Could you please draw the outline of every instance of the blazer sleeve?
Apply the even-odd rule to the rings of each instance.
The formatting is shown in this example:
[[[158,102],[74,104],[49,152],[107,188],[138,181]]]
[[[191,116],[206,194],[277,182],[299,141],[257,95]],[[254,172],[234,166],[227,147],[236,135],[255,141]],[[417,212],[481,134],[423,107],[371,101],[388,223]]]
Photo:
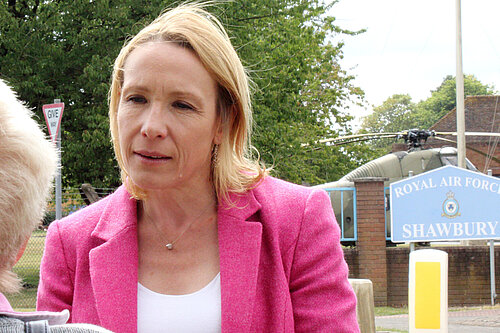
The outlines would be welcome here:
[[[290,290],[294,314],[295,332],[359,332],[356,314],[356,297],[348,281],[348,269],[340,243],[340,230],[334,216],[330,200],[325,191],[315,189],[309,196],[307,200],[293,258],[290,274]]]
[[[60,311],[67,309],[72,312],[73,289],[74,289],[72,277],[74,274],[69,267],[67,259],[67,251],[63,244],[58,221],[54,221],[50,226],[47,233],[44,252],[41,263],[40,270],[40,280],[37,295],[37,310],[42,311]]]

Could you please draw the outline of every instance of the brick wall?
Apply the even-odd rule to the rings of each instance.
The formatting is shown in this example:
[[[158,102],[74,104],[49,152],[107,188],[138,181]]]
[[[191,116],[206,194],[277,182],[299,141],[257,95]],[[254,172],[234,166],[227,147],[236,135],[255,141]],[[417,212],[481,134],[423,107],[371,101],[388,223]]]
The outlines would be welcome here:
[[[408,286],[409,264],[409,248],[398,248],[394,247],[386,249],[388,265],[388,305],[393,306],[400,306],[407,305],[408,301]]]
[[[453,247],[432,247],[447,252],[449,269],[448,276],[448,300],[449,306],[490,305],[490,281],[489,246],[455,246]],[[408,278],[409,248],[395,247],[386,249],[387,261],[387,304],[391,306],[400,306],[407,305],[408,299]],[[351,247],[344,250],[346,260],[350,268],[349,278],[367,278],[359,274],[358,261],[359,252]],[[496,246],[495,251],[496,281],[497,294],[500,294],[500,247]]]
[[[360,179],[355,179],[357,212],[357,236],[358,266],[357,270],[359,275],[372,281],[373,285],[373,292],[375,305],[383,306],[387,306],[387,275],[385,245],[386,247],[385,234],[384,186],[385,178],[362,178]]]
[[[356,278],[360,277],[359,270],[359,264],[358,260],[359,256],[359,251],[355,248],[344,248],[344,257],[346,262],[347,262],[349,269],[349,278]]]

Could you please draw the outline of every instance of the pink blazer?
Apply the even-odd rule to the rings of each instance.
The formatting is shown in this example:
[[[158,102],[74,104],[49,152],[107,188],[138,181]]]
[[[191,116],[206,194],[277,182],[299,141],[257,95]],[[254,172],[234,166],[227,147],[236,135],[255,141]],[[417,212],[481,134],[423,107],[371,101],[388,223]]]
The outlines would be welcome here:
[[[348,270],[339,241],[339,230],[327,194],[323,191],[310,189],[268,177],[255,188],[242,195],[232,195],[232,200],[237,203],[237,207],[222,203],[218,209],[218,229],[220,256],[222,332],[359,332],[355,310],[356,298],[347,280]],[[72,322],[97,324],[118,333],[137,332],[137,308],[138,258],[136,200],[132,199],[122,185],[114,194],[51,225],[48,231],[42,263],[37,305],[38,310],[60,311],[69,308]]]

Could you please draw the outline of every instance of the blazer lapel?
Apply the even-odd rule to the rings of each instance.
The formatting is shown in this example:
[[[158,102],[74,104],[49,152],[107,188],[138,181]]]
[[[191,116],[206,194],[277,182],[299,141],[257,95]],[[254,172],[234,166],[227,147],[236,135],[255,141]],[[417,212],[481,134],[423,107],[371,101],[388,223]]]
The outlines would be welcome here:
[[[138,258],[137,229],[136,202],[122,186],[114,195],[105,209],[97,226],[92,235],[106,241],[90,251],[90,271],[91,281],[96,302],[96,306],[101,325],[115,332],[137,332],[137,286],[138,276],[137,272]]]
[[[222,332],[249,332],[252,320],[252,315],[256,292],[262,233],[262,223],[247,220],[260,209],[260,205],[255,198],[252,191],[240,196],[231,195],[230,200],[235,203],[236,207],[226,203],[220,205],[218,213],[218,230],[220,257],[222,324]]]
[[[102,239],[104,243],[90,251],[90,272],[97,310],[102,326],[116,332],[137,332],[137,285],[138,277],[137,270],[138,256],[136,203],[123,186],[117,190],[108,204],[92,236]],[[249,332],[252,320],[259,266],[262,231],[262,224],[257,221],[251,221],[251,217],[261,208],[252,191],[242,195],[231,195],[230,199],[236,206],[223,202],[218,208],[218,227],[221,281],[222,332]]]

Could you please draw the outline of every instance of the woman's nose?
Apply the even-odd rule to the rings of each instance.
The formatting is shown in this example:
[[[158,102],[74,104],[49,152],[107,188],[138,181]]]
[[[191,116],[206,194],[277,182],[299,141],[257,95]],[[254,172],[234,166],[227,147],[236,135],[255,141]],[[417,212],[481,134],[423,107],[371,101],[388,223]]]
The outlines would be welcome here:
[[[145,116],[144,121],[141,128],[141,135],[148,138],[152,139],[159,138],[164,138],[168,135],[167,125],[165,117],[165,114],[162,113],[160,107],[156,105],[152,105]]]

